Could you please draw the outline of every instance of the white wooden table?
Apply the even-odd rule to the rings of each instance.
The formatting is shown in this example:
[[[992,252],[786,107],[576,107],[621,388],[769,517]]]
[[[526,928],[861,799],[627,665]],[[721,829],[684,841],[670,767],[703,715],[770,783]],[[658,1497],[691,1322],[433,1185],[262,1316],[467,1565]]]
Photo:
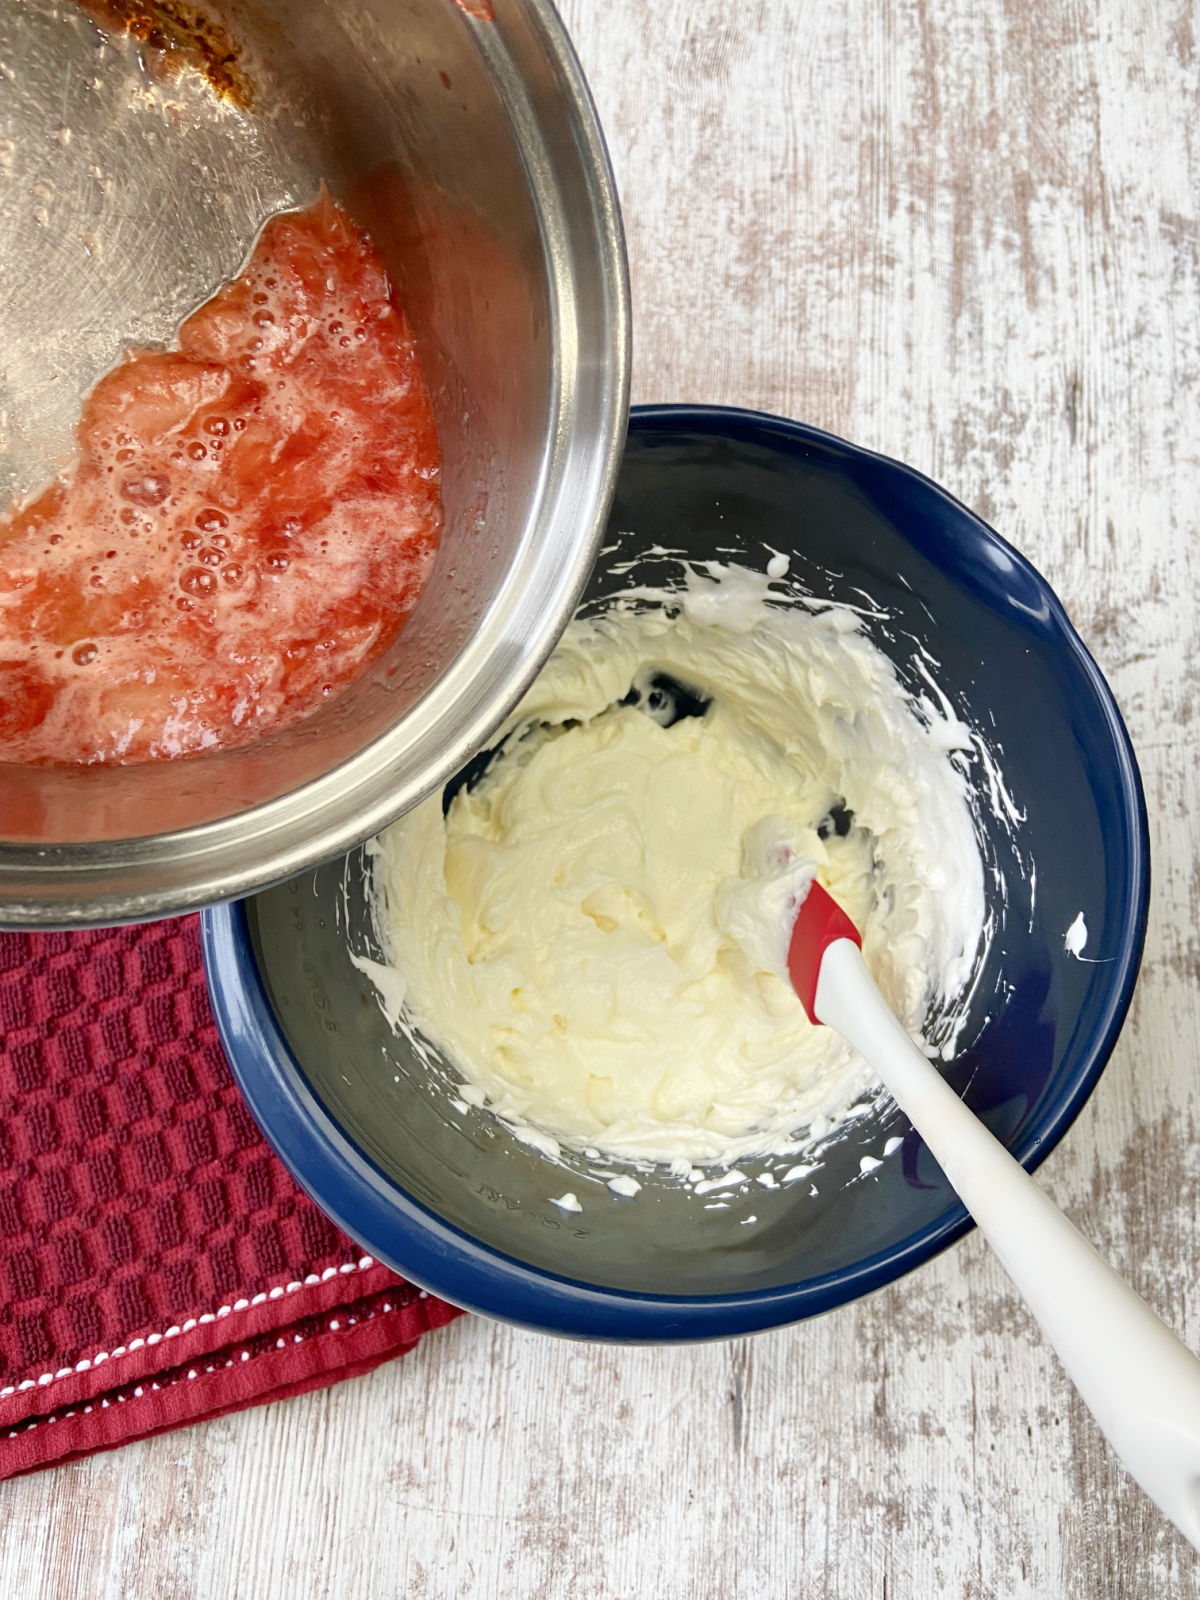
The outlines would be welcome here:
[[[1199,861],[1190,814],[1198,789],[1200,659],[1194,649],[1200,530],[1200,6],[1179,0],[569,0],[564,6],[611,142],[628,224],[636,323],[635,398],[737,402],[793,414],[904,459],[936,477],[1029,553],[1057,587],[1127,713],[1145,777],[1157,872],[1146,961],[1128,1027],[1095,1097],[1042,1175],[1050,1190],[1192,1346],[1200,1349]],[[973,1237],[895,1287],[813,1323],[750,1341],[676,1350],[598,1350],[559,1344],[466,1318],[373,1377],[0,1486],[0,1595],[120,1599],[499,1596],[506,1600],[783,1600],[1200,1597],[1200,1562],[1123,1476],[984,1247]]]

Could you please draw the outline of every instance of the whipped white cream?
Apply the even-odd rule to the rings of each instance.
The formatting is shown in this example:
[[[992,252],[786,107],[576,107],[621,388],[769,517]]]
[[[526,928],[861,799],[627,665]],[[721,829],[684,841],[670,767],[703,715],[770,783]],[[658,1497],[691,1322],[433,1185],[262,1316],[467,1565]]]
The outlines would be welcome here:
[[[785,816],[766,817],[749,829],[742,840],[740,874],[719,884],[713,909],[717,924],[743,950],[756,969],[788,979],[787,962],[791,932],[798,913],[818,872],[817,863],[801,852],[797,829]]]
[[[395,1024],[431,1039],[477,1095],[528,1140],[532,1132],[605,1157],[690,1165],[798,1149],[809,1135],[824,1132],[872,1089],[871,1071],[834,1032],[811,1024],[786,979],[786,952],[794,912],[815,873],[861,929],[865,957],[886,997],[915,1036],[934,1005],[944,1019],[967,984],[984,938],[984,873],[961,774],[950,753],[969,744],[970,730],[926,702],[916,714],[886,657],[867,640],[850,610],[778,603],[779,557],[766,575],[716,563],[691,572],[680,593],[629,591],[602,615],[574,622],[502,734],[503,747],[474,788],[461,788],[444,817],[439,793],[384,834],[375,857],[378,922],[389,960],[379,998]],[[686,686],[691,714],[669,723],[673,684]]]

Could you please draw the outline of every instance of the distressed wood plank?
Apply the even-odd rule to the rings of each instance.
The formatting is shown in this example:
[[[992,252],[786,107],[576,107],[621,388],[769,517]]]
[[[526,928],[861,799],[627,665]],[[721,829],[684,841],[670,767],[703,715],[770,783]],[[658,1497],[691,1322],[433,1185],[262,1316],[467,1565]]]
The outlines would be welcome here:
[[[1200,785],[1195,634],[1200,493],[1200,242],[1196,5],[949,0],[609,0],[563,4],[607,128],[628,222],[636,312],[635,398],[728,401],[794,414],[905,459],[940,479],[1029,554],[1056,585],[1116,689],[1144,766],[1157,877],[1145,969],[1125,1036],[1089,1107],[1043,1172],[1046,1185],[1192,1345],[1200,1349],[1198,1121],[1200,857],[1190,817]],[[812,1324],[749,1341],[674,1351],[580,1349],[467,1320],[428,1339],[412,1357],[358,1382],[7,1485],[0,1492],[0,1594],[105,1597],[443,1595],[616,1600],[620,1597],[1005,1597],[1200,1596],[1196,1559],[1121,1474],[985,1248],[972,1238],[897,1286]]]

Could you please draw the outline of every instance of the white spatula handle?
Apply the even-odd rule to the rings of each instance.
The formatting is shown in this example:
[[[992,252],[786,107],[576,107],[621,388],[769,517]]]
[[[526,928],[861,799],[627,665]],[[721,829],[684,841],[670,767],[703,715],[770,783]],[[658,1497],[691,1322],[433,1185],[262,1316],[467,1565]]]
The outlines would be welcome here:
[[[1132,1475],[1196,1548],[1200,1550],[1200,1362],[1111,1268],[959,1098],[914,1044],[881,996],[855,943],[841,938],[825,949],[813,1007],[819,1019],[842,1034],[872,1065],[922,1137],[1029,1306],[1103,1431]]]

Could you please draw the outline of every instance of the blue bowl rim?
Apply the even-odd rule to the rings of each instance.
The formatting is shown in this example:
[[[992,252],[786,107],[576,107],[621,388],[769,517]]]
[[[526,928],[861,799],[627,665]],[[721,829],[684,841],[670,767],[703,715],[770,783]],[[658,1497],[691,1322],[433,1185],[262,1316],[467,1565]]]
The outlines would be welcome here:
[[[774,1288],[705,1297],[625,1292],[551,1274],[483,1244],[422,1205],[385,1174],[342,1132],[313,1092],[276,1019],[254,957],[245,902],[210,907],[202,913],[202,942],[207,979],[219,1031],[239,1086],[268,1139],[300,1185],[353,1239],[416,1284],[466,1309],[541,1331],[572,1337],[629,1342],[693,1341],[743,1335],[821,1314],[882,1287],[946,1249],[974,1225],[960,1203],[892,1247],[836,1272]],[[1132,865],[1122,946],[1108,970],[1114,979],[1103,1021],[1070,1085],[1064,1088],[1012,1152],[1030,1172],[1050,1154],[1086,1103],[1114,1047],[1129,1008],[1144,946],[1150,885],[1148,824],[1143,789],[1128,733],[1111,691],[1052,589],[1025,557],[941,486],[909,466],[801,422],[745,408],[675,403],[632,407],[630,431],[650,434],[681,428],[774,447],[834,449],[908,479],[960,518],[978,539],[1001,549],[1045,597],[1048,621],[1092,688],[1113,745]]]

